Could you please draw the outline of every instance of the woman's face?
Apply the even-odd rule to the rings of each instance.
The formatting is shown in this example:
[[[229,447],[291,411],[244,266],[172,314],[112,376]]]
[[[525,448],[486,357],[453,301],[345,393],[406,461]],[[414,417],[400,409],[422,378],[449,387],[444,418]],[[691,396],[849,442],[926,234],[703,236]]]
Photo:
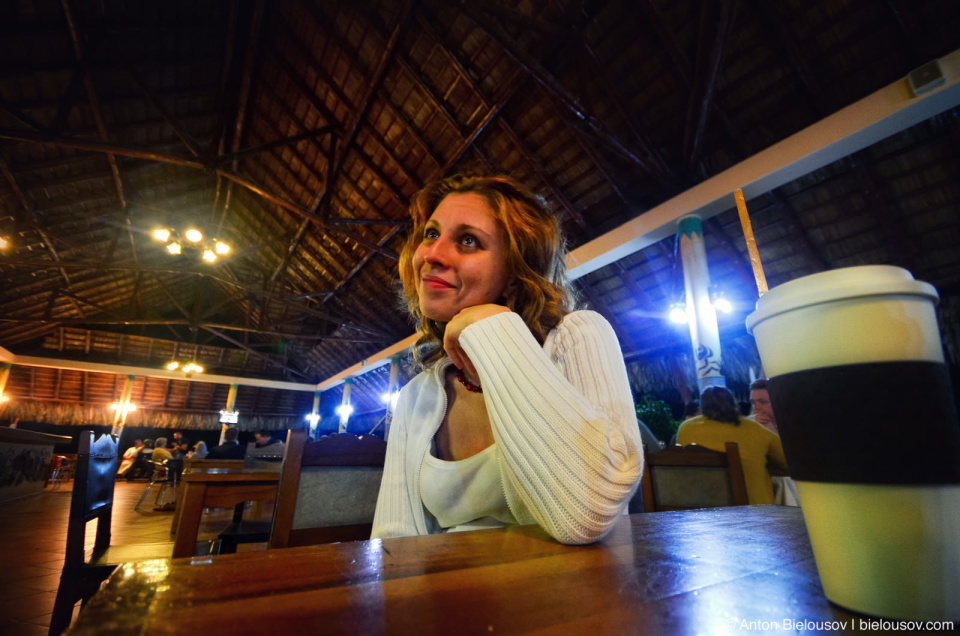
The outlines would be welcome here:
[[[506,254],[502,233],[487,202],[481,195],[473,193],[449,194],[442,200],[426,224],[421,242],[413,255],[413,268],[421,312],[429,319],[447,323],[462,310],[468,307],[495,302],[506,294],[510,282],[505,262]]]

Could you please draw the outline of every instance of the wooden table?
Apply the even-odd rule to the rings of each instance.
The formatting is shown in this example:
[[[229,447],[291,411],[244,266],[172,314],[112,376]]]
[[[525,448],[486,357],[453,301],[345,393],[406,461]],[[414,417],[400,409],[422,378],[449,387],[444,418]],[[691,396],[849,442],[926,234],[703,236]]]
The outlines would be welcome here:
[[[184,487],[182,502],[176,528],[176,537],[173,554],[174,558],[193,556],[201,518],[204,508],[229,508],[245,502],[271,501],[275,499],[280,475],[275,471],[238,468],[219,468],[195,467],[181,476]]]
[[[243,553],[213,557],[157,561],[121,566],[77,619],[70,634],[214,634],[313,633],[336,634],[492,634],[536,632],[605,636],[609,634],[730,634],[747,630],[740,621],[767,623],[770,632],[785,621],[847,621],[846,632],[855,633],[858,618],[828,603],[823,594],[800,509],[778,506],[753,506],[706,510],[640,514],[625,517],[603,542],[581,547],[559,545],[535,526]]]

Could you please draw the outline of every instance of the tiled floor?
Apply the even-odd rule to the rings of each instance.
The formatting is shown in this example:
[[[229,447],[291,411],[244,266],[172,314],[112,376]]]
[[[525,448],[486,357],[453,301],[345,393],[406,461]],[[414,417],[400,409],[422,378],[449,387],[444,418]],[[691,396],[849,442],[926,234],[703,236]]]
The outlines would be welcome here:
[[[43,494],[0,504],[0,545],[4,546],[0,575],[0,633],[4,636],[47,635],[65,552],[68,513],[70,505],[72,481],[56,490],[47,489]],[[171,529],[172,511],[153,512],[153,492],[136,513],[134,507],[147,484],[120,482],[116,484],[112,528],[112,545],[172,541]],[[215,537],[221,526],[226,524],[232,511],[212,511],[204,520],[199,538],[206,541]],[[87,525],[87,547],[92,548],[96,525],[93,521]],[[263,549],[264,544],[239,547],[241,549]],[[264,510],[267,519],[272,511]]]

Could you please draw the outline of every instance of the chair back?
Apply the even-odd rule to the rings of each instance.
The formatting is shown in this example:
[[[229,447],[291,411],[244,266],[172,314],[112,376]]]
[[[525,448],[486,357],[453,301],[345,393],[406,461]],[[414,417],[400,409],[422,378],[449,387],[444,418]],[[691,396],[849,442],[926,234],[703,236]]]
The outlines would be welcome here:
[[[289,431],[270,540],[271,549],[340,541],[363,540],[369,539],[386,453],[386,442],[374,435],[358,436],[347,433],[331,435],[316,441],[308,441],[306,431]]]
[[[739,505],[748,505],[746,486],[738,445],[733,442],[726,442],[724,452],[713,451],[695,444],[686,446],[672,446],[653,453],[645,454],[645,468],[642,480],[644,506],[645,512],[653,512]]]
[[[80,435],[70,513],[68,521],[67,549],[65,556],[65,568],[80,568],[84,562],[84,544],[86,523],[96,518],[97,526],[94,555],[104,551],[110,546],[112,513],[115,481],[118,464],[117,439],[108,433],[95,440],[93,431],[83,431]]]

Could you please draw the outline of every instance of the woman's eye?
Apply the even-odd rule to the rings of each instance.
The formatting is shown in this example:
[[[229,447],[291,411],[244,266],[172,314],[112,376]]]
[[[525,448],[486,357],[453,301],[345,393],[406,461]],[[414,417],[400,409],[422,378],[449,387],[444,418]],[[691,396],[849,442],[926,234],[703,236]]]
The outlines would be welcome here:
[[[472,235],[466,234],[461,239],[461,243],[468,247],[476,247],[480,245],[476,238]]]
[[[424,231],[423,238],[426,239],[436,239],[439,235],[438,231],[432,228],[429,228]]]

